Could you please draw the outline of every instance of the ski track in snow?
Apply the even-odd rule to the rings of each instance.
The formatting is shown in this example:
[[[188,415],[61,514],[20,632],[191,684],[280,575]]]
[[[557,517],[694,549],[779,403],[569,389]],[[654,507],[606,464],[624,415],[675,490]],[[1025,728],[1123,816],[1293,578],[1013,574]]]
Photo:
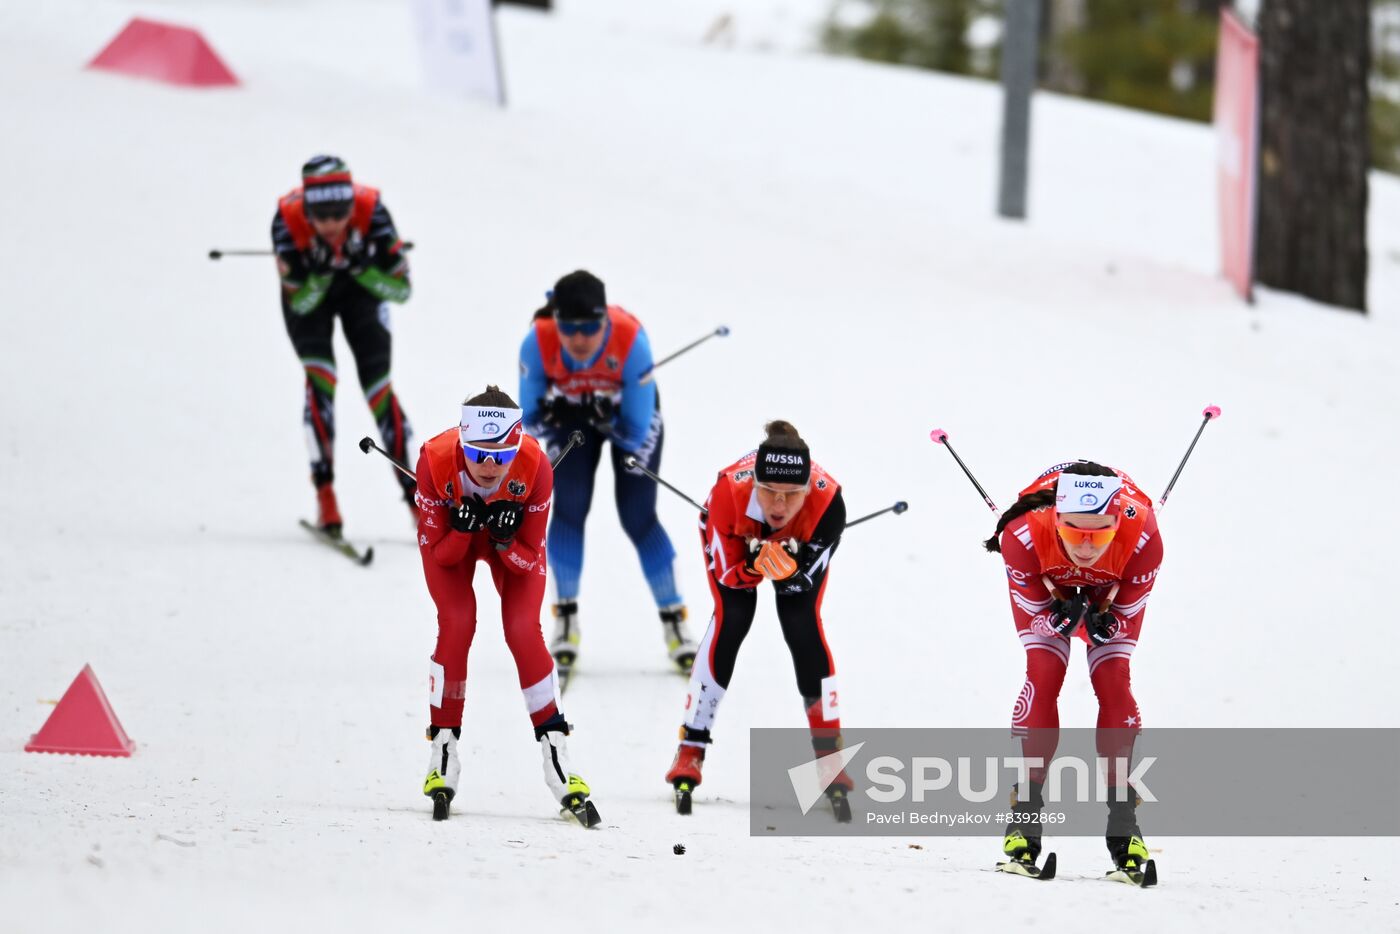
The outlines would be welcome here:
[[[459,400],[488,380],[515,388],[515,355],[530,312],[558,274],[587,266],[646,324],[659,355],[724,322],[734,330],[659,373],[668,427],[663,476],[695,496],[777,416],[795,421],[859,514],[907,498],[911,511],[852,531],[835,562],[825,612],[849,726],[1001,726],[1023,678],[998,562],[977,548],[993,520],[927,430],[941,426],[1001,504],[1046,465],[1081,455],[1119,465],[1159,494],[1208,402],[1223,406],[1162,515],[1167,556],[1133,670],[1148,726],[1395,726],[1392,671],[1373,630],[1388,620],[1388,515],[1369,509],[1391,486],[1399,423],[1393,373],[1400,289],[1400,183],[1377,175],[1372,186],[1370,319],[1264,291],[1250,310],[1215,276],[1214,141],[1208,128],[1045,95],[1036,100],[1030,222],[1007,226],[992,219],[999,94],[989,84],[808,55],[823,3],[765,0],[737,14],[733,50],[699,41],[725,4],[568,0],[554,16],[500,11],[511,108],[505,112],[419,92],[411,26],[403,7],[355,0],[152,2],[49,0],[0,8],[0,87],[11,132],[0,154],[10,214],[0,233],[9,293],[0,348],[5,393],[0,498],[0,930],[283,930],[314,923],[353,933],[456,921],[484,931],[545,918],[568,930],[839,928],[959,930],[1031,915],[1050,924],[1129,923],[1135,930],[1398,929],[1400,848],[1393,839],[1176,839],[1143,822],[1162,875],[1154,893],[1093,883],[1108,862],[1101,839],[1052,839],[1063,879],[1043,886],[994,874],[997,838],[756,839],[748,836],[747,728],[804,723],[767,594],[722,711],[694,817],[675,817],[664,780],[684,697],[603,475],[589,528],[580,668],[566,700],[574,761],[593,786],[605,829],[586,833],[553,816],[491,595],[482,599],[464,724],[462,789],[450,823],[433,824],[422,795],[425,668],[435,627],[410,528],[384,465],[353,446],[372,427],[341,343],[338,487],[350,537],[377,548],[367,571],[314,544],[295,524],[313,508],[299,432],[301,374],[283,332],[267,260],[204,260],[208,247],[264,247],[275,202],[311,152],[335,151],[384,196],[413,252],[415,296],[396,316],[395,383],[421,440],[454,421]],[[79,68],[135,13],[198,25],[246,83],[242,90],[192,93]],[[139,751],[130,761],[30,755],[19,751],[84,662],[91,662]],[[664,492],[660,503],[698,630],[709,613],[691,510]],[[1077,649],[1061,701],[1062,723],[1093,724],[1095,702]],[[1309,475],[1336,486],[1339,507],[1302,522],[1284,505]],[[1108,347],[1121,363],[1108,384],[1073,365]],[[1287,780],[1287,750],[1260,778]]]

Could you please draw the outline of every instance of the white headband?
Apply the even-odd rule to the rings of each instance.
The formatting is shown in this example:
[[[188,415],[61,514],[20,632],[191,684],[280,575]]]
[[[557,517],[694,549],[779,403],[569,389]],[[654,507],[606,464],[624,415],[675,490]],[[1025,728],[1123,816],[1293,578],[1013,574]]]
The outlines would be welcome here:
[[[1124,484],[1119,476],[1089,476],[1077,474],[1062,473],[1058,479],[1056,489],[1056,509],[1059,513],[1104,514]]]
[[[463,405],[459,430],[459,439],[462,444],[504,444],[512,448],[519,448],[523,437],[522,410],[518,408],[491,406]]]
[[[354,190],[352,185],[348,184],[308,185],[304,187],[303,198],[307,204],[318,204],[324,202],[337,202],[352,201],[354,197]]]

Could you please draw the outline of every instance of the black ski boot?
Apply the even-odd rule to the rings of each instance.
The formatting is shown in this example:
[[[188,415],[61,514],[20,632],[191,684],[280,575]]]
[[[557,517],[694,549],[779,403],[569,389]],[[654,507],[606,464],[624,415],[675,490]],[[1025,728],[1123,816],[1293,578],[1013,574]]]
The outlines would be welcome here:
[[[1011,801],[1012,821],[1007,823],[1003,841],[1003,853],[1008,857],[1007,861],[996,864],[998,870],[1039,879],[1051,879],[1055,876],[1056,858],[1054,853],[1048,854],[1043,866],[1037,866],[1042,847],[1042,834],[1041,813],[1044,807],[1042,782],[1028,782],[1023,792],[1019,785],[1013,790]]]
[[[1157,884],[1155,862],[1151,859],[1136,820],[1136,808],[1138,801],[1135,791],[1128,789],[1112,789],[1113,800],[1109,801],[1109,813],[1105,840],[1110,854],[1114,861],[1115,869],[1107,874],[1110,879],[1144,887]]]

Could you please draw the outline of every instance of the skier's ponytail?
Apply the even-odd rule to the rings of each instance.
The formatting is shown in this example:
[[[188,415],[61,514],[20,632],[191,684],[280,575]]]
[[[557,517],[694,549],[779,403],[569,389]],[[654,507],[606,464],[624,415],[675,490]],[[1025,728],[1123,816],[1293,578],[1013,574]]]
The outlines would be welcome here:
[[[1000,536],[1008,524],[1026,513],[1047,506],[1053,506],[1055,502],[1055,490],[1049,489],[1035,492],[1021,497],[1008,509],[999,518],[994,534],[983,543],[988,552],[1001,553]]]
[[[807,450],[807,444],[801,437],[797,429],[789,422],[782,420],[773,420],[765,424],[765,439],[763,444],[770,447],[787,450]]]
[[[1022,496],[999,518],[994,534],[982,544],[988,552],[1001,553],[1000,536],[1008,524],[1028,512],[1055,504],[1056,496],[1054,489],[1046,489]],[[1113,469],[1094,462],[1082,460],[1064,467],[1061,472],[1065,474],[1089,476],[1117,476]]]

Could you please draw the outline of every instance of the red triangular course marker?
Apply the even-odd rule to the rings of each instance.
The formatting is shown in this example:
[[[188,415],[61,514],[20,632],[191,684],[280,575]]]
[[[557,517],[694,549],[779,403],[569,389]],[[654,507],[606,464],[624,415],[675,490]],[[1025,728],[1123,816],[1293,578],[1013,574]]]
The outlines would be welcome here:
[[[135,746],[125,733],[90,665],[85,664],[41,729],[24,748],[26,752],[39,752],[104,756],[130,757]]]
[[[238,85],[238,80],[196,29],[138,18],[132,19],[120,33],[88,64],[89,68],[102,69],[183,86],[215,86]]]

